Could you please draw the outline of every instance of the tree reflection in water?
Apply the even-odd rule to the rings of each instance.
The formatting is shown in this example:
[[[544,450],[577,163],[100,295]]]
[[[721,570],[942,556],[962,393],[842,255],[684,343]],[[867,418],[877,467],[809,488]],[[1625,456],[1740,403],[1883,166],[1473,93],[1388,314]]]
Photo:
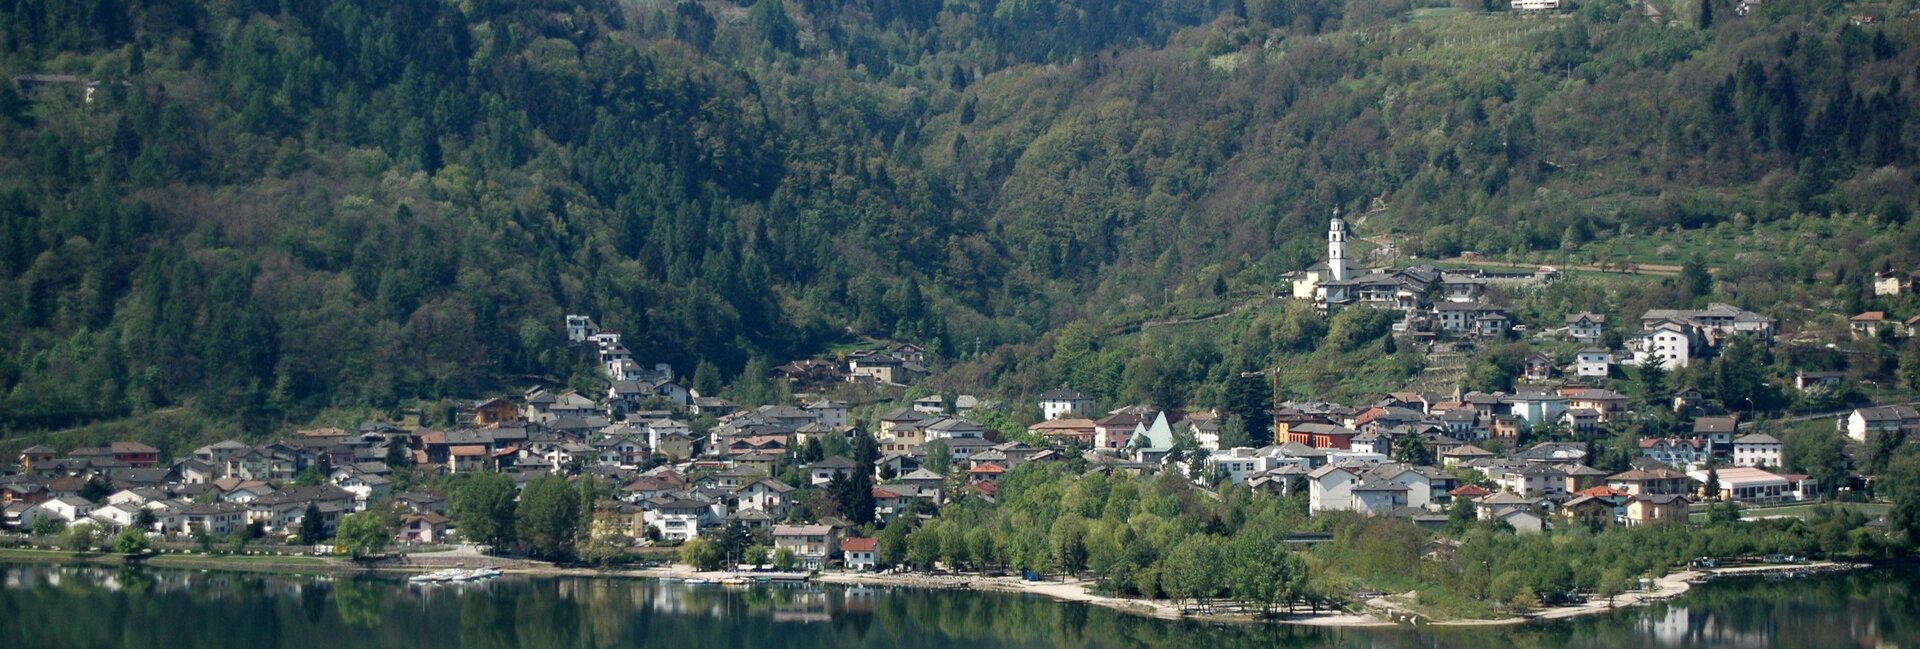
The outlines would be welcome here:
[[[783,585],[736,588],[643,580],[508,578],[476,584],[419,586],[388,578],[322,578],[143,569],[33,567],[0,567],[0,646],[8,649],[138,647],[166,649],[395,647],[400,648],[529,649],[718,646],[751,648],[862,647],[1133,647],[1219,649],[1287,647],[1373,649],[1389,647],[1452,648],[1619,647],[1920,646],[1920,570],[1817,577],[1786,582],[1752,580],[1713,583],[1670,605],[1622,610],[1611,615],[1507,628],[1323,629],[1292,626],[1203,624],[1146,619],[1103,609],[1024,596],[965,592]]]

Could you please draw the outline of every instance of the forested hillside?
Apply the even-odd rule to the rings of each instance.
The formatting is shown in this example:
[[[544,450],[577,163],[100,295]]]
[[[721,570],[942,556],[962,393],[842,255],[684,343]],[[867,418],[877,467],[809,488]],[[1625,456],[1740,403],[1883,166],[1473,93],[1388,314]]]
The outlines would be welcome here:
[[[1366,215],[1363,235],[1395,233],[1421,255],[1557,253],[1604,260],[1623,236],[1674,236],[1721,226],[1807,233],[1720,277],[1744,306],[1763,309],[1859,303],[1862,278],[1878,268],[1920,264],[1920,227],[1911,223],[1920,159],[1920,30],[1907,5],[1771,0],[1747,17],[1720,0],[1657,2],[1667,21],[1620,0],[1588,0],[1565,16],[1516,16],[1480,5],[1418,8],[1402,0],[758,0],[754,2],[459,2],[0,0],[0,72],[80,75],[100,84],[89,100],[65,85],[0,90],[0,430],[61,428],[184,404],[256,427],[308,418],[326,407],[390,407],[412,399],[470,396],[531,380],[584,381],[591,368],[560,345],[561,314],[588,313],[623,333],[638,358],[721,379],[861,336],[918,341],[946,359],[974,346],[1040,345],[1057,327],[1223,290],[1264,291],[1318,256],[1331,209]],[[1228,374],[1187,368],[1154,394],[1192,395],[1191,383]],[[1251,368],[1290,352],[1283,345],[1216,362]],[[1067,375],[1038,367],[1023,380],[1044,387]]]

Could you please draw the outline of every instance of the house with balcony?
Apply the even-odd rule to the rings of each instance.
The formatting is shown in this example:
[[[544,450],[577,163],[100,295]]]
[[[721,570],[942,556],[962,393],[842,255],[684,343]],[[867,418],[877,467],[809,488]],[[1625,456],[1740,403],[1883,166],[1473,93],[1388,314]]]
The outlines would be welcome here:
[[[817,569],[825,567],[830,560],[840,558],[837,531],[833,526],[821,524],[810,525],[775,525],[772,533],[775,549],[788,549],[809,569]]]

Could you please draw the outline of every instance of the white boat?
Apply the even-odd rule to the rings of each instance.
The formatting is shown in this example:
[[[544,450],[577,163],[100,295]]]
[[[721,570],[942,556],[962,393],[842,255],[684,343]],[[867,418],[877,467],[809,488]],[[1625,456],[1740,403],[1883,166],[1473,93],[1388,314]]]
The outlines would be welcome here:
[[[490,579],[502,576],[503,572],[498,569],[489,567],[475,570],[472,574],[478,579]]]
[[[470,572],[462,569],[445,569],[412,577],[408,580],[413,583],[438,583],[463,580]]]
[[[684,580],[684,584],[695,585],[700,585],[709,584],[713,581],[702,578],[689,578]]]

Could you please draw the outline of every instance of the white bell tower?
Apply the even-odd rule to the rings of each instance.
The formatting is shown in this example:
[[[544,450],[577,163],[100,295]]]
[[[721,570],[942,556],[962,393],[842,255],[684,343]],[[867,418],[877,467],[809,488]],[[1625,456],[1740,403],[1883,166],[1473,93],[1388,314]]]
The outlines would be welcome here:
[[[1333,280],[1338,281],[1344,281],[1350,279],[1346,259],[1346,242],[1347,232],[1345,224],[1340,215],[1339,209],[1335,207],[1328,234],[1328,262]]]

